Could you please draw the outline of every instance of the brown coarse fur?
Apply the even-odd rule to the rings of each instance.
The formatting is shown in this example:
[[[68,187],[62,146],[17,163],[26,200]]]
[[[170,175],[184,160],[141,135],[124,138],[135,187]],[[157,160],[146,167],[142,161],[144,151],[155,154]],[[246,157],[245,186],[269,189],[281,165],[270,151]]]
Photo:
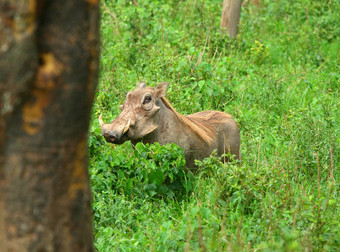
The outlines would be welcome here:
[[[185,116],[177,112],[165,97],[165,95],[168,84],[164,83],[159,84],[156,88],[146,87],[145,83],[140,83],[136,89],[128,93],[124,104],[121,106],[122,112],[114,121],[109,124],[104,124],[100,118],[101,131],[107,141],[116,144],[121,144],[130,139],[133,145],[139,142],[150,143],[158,142],[162,145],[169,143],[174,143],[183,148],[188,168],[196,169],[195,160],[201,160],[209,156],[215,149],[218,156],[229,153],[235,157],[235,159],[240,159],[240,136],[238,127],[236,123],[229,114],[217,111],[205,111]]]
[[[223,113],[219,113],[215,111],[205,111],[200,113],[200,115],[192,114],[193,115],[184,116],[177,112],[165,97],[161,97],[161,99],[168,108],[173,111],[180,121],[187,127],[193,131],[203,140],[208,144],[211,145],[211,143],[215,134],[214,132],[216,129],[215,125],[221,123],[221,118],[231,118],[231,116],[227,114]]]

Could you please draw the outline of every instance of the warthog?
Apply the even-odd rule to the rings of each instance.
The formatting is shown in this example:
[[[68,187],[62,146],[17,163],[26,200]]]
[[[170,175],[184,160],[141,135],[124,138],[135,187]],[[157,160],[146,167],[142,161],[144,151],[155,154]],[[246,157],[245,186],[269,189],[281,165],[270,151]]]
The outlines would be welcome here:
[[[137,142],[150,143],[158,142],[162,145],[169,143],[174,143],[183,148],[187,165],[190,168],[195,168],[195,159],[201,160],[209,156],[215,148],[218,156],[230,152],[236,159],[240,159],[240,136],[238,127],[236,123],[229,114],[216,111],[205,111],[185,116],[181,115],[176,111],[165,97],[168,83],[161,83],[156,87],[146,87],[145,81],[138,84],[136,89],[128,93],[124,104],[120,106],[121,114],[109,124],[104,124],[100,114],[99,120],[101,131],[107,142],[117,144],[121,144],[130,139],[134,146]]]

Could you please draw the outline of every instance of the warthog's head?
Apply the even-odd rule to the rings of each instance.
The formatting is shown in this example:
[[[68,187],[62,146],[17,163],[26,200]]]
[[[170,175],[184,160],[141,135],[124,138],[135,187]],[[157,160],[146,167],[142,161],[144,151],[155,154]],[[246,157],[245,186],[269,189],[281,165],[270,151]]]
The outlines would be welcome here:
[[[117,144],[121,144],[128,140],[132,140],[137,141],[141,139],[145,136],[153,132],[158,126],[158,124],[155,116],[160,108],[157,104],[159,98],[165,95],[168,84],[167,82],[161,83],[155,88],[147,87],[145,81],[138,84],[136,89],[127,94],[124,104],[120,106],[121,114],[109,124],[104,124],[101,114],[99,120],[102,135],[105,137],[106,141]]]

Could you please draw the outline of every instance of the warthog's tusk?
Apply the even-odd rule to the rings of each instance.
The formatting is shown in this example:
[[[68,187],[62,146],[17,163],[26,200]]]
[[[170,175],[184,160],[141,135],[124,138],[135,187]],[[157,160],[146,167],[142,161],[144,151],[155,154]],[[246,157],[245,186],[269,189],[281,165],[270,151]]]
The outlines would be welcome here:
[[[128,122],[123,131],[123,135],[127,132],[130,126],[130,120],[129,118]]]
[[[102,119],[102,115],[101,113],[99,117],[99,122],[101,128],[104,124],[104,123]]]

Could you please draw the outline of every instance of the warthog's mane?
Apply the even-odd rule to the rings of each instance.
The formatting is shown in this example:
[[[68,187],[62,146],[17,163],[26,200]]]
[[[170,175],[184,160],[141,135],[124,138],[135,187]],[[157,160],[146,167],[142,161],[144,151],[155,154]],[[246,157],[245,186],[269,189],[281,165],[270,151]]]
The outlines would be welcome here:
[[[170,103],[165,97],[161,97],[161,101],[162,100],[166,107],[173,111],[176,116],[183,124],[194,132],[203,140],[210,145],[214,139],[217,133],[217,128],[219,124],[223,122],[223,119],[227,119],[232,117],[229,115],[221,112],[215,111],[206,111],[195,114],[184,116],[177,112]]]

